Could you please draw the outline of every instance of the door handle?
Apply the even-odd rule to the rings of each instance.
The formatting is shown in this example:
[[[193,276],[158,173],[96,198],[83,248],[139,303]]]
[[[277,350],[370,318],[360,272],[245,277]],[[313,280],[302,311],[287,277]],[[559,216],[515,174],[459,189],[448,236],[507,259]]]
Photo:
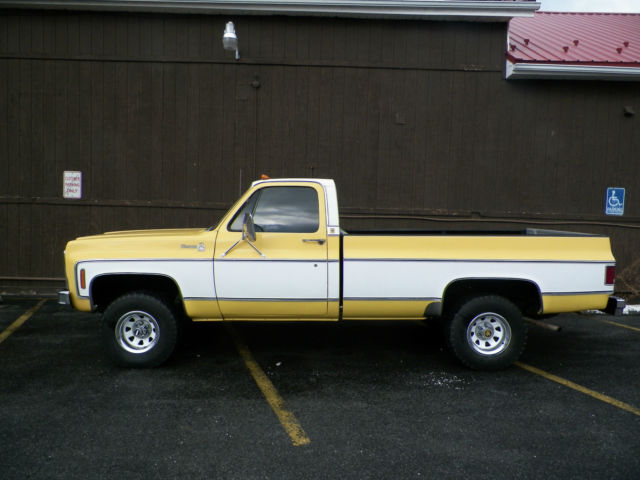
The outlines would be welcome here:
[[[317,242],[319,245],[323,245],[325,243],[325,239],[303,239],[302,241],[305,243]]]

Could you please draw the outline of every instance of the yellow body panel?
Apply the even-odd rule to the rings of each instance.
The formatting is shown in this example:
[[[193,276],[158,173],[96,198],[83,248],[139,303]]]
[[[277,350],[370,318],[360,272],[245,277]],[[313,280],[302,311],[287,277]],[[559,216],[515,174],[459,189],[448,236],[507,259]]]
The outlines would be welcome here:
[[[68,244],[65,253],[73,265],[79,260],[114,259],[190,259],[211,259],[215,242],[216,232],[203,229],[174,229],[170,230],[149,230],[145,236],[144,231],[120,232],[111,232],[101,235],[81,237]]]
[[[307,302],[241,301],[220,301],[220,307],[223,312],[233,312],[225,315],[225,320],[242,321],[246,320],[251,321],[257,321],[261,320],[272,321],[276,320],[281,321],[293,321],[304,320],[308,321],[333,320],[337,320],[338,316],[339,302],[330,302],[333,304],[330,309],[331,314],[327,315],[327,302]]]
[[[76,309],[80,311],[87,312],[91,312],[91,305],[89,299],[79,298],[74,292],[70,292],[71,296],[71,300],[72,306]]]
[[[345,314],[344,319],[351,320],[360,319],[364,320],[377,319],[424,319],[426,316],[426,310],[429,304],[433,303],[432,301],[392,300],[344,300],[344,308]]]
[[[588,294],[586,295],[543,295],[543,310],[545,314],[549,314],[567,312],[572,312],[586,310],[597,310],[604,309],[608,304],[609,294]]]
[[[328,236],[327,239],[327,250],[328,260],[340,261],[340,236]]]
[[[258,317],[263,318],[299,318],[303,316],[316,317],[321,317],[326,316],[327,308],[327,302],[315,302],[293,301],[282,302],[274,301],[237,301],[219,300],[220,308],[225,313],[225,317],[230,319]],[[304,311],[304,315],[300,314]]]
[[[222,320],[222,317],[217,300],[185,300],[184,305],[187,316],[195,320],[204,321],[204,320],[211,321]]]
[[[309,243],[303,244],[303,240],[322,236],[322,234],[316,233],[280,233],[262,232],[257,234],[257,238],[253,245],[264,254],[266,260],[327,260],[327,244]],[[219,260],[262,260],[262,256],[245,241],[239,243],[223,257],[225,252],[240,239],[240,232],[226,232],[221,230],[216,247],[215,258]]]
[[[344,237],[345,249],[349,249],[348,259],[414,259],[487,260],[542,261],[615,261],[611,252],[609,239],[605,237],[573,236],[509,235],[504,236],[462,235],[458,236],[450,235],[443,236],[437,235],[389,235],[358,235]]]

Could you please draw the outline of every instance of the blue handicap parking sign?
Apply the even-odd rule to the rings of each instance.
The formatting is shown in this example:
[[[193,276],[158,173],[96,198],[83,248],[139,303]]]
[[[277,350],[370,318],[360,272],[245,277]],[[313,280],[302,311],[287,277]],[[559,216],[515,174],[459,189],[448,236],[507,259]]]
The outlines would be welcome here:
[[[624,214],[625,188],[615,188],[611,187],[607,189],[605,208],[605,215],[614,215],[621,216]]]

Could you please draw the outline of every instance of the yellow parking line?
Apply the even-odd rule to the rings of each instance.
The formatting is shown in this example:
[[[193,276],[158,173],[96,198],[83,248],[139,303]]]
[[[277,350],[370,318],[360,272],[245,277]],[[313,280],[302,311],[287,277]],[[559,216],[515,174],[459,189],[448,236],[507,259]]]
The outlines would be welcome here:
[[[521,362],[515,362],[515,365],[523,369],[577,391],[609,404],[638,416],[640,416],[640,409],[603,394],[597,392],[570,381],[562,378]]]
[[[16,320],[6,329],[0,334],[0,343],[4,342],[7,338],[19,328],[34,314],[39,310],[46,301],[45,298],[39,302],[35,306],[28,310],[23,314]]]
[[[247,347],[231,325],[226,324],[226,328],[233,339],[236,348],[253,378],[290,438],[294,446],[310,445],[311,441],[292,412],[286,409],[284,400],[279,394],[273,384],[255,360]]]
[[[601,320],[605,323],[606,323],[620,327],[635,331],[640,332],[640,328],[634,327],[616,322],[604,320]]]

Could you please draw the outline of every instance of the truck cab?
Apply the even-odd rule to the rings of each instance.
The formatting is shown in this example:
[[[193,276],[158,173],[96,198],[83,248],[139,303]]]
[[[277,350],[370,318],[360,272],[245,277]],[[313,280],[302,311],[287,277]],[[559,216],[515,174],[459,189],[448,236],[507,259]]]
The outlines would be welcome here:
[[[339,269],[340,253],[339,249],[340,233],[336,190],[332,180],[264,180],[253,184],[251,189],[222,220],[218,226],[213,269],[218,303],[222,317],[229,320],[262,318],[295,319],[338,319],[340,273]],[[248,227],[256,234],[250,238],[242,231]]]

